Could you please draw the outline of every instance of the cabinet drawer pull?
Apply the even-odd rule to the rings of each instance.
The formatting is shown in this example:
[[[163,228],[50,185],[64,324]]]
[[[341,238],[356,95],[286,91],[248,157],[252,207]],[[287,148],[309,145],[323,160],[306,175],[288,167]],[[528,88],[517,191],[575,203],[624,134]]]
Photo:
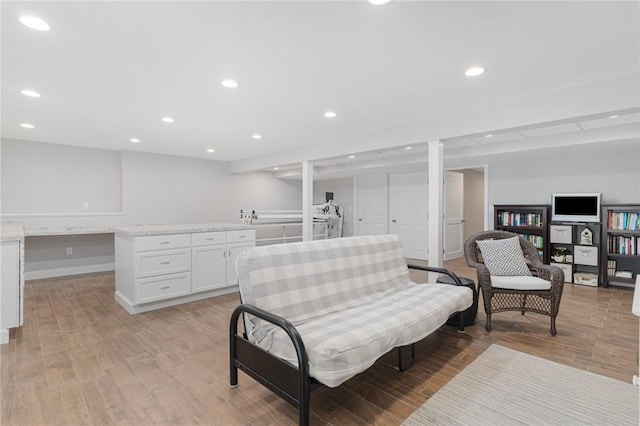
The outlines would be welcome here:
[[[163,289],[168,289],[171,287],[169,286],[163,286],[165,287],[160,287],[160,289],[165,290]]]
[[[215,240],[215,237],[209,237],[211,238],[206,238],[206,241],[210,241]]]
[[[161,242],[159,243],[163,245],[170,244],[170,241],[162,241],[164,242]]]
[[[166,261],[164,262],[159,263],[162,265],[170,264],[170,261]]]
[[[239,235],[238,238],[244,238],[247,236],[245,235]]]

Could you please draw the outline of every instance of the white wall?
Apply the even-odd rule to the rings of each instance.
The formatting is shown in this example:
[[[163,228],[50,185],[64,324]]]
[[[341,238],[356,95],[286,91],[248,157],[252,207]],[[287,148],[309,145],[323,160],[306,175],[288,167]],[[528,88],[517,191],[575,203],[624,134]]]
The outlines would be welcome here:
[[[462,168],[466,165],[476,165],[484,163],[488,165],[489,205],[489,225],[493,227],[493,210],[491,206],[495,204],[550,204],[552,192],[602,192],[602,203],[640,203],[640,141],[636,140],[615,141],[516,153],[490,157],[461,159],[444,163],[447,168]]]
[[[122,211],[121,194],[121,182],[120,153],[115,151],[6,139],[0,141],[2,154],[2,176],[1,183],[2,213],[7,214],[25,213],[29,214],[46,213],[118,213]],[[87,209],[82,208],[85,202]]]
[[[228,163],[223,162],[127,151],[120,152],[53,144],[3,139],[1,145],[2,220],[19,221],[28,226],[102,225],[107,226],[160,223],[200,223],[223,222],[240,223],[239,209],[300,209],[302,205],[300,181],[281,180],[266,172],[232,175],[228,174]],[[111,269],[114,261],[113,234],[28,237],[25,246],[25,268],[28,279],[59,275],[65,271],[88,272]],[[6,216],[17,213],[58,213],[62,212],[77,214],[73,215]],[[89,211],[81,210],[82,202],[89,199]],[[121,206],[120,213],[100,206]],[[73,255],[66,255],[66,247],[73,247]],[[114,189],[114,179],[118,182]]]
[[[465,240],[472,234],[484,230],[484,219],[483,215],[479,214],[484,208],[484,173],[475,170],[467,169],[457,171],[463,173],[464,179],[464,217],[465,221],[464,225],[464,238]]]

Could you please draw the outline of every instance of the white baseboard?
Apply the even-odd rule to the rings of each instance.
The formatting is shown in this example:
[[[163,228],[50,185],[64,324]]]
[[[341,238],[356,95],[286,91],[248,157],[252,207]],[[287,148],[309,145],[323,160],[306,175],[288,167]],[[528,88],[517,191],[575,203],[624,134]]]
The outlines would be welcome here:
[[[111,271],[115,270],[115,263],[107,263],[105,264],[98,264],[73,267],[69,267],[31,271],[25,271],[25,280],[30,280],[52,278],[72,275],[76,275],[101,272]]]
[[[144,304],[134,305],[132,301],[118,291],[115,292],[114,299],[130,314],[137,314],[147,312],[154,310],[186,303],[202,300],[209,298],[231,293],[238,292],[238,285],[234,285],[229,287],[192,294],[188,295]]]

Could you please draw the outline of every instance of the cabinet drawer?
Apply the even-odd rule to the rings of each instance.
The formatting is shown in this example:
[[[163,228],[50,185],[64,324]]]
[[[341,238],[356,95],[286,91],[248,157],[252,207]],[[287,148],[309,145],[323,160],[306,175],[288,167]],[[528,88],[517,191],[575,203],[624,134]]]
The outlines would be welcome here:
[[[241,230],[227,231],[227,243],[243,242],[250,241],[255,241],[256,237],[256,231],[253,229],[249,230]]]
[[[550,234],[549,241],[552,243],[568,243],[568,244],[572,243],[572,226],[556,225],[550,225]]]
[[[222,231],[218,231],[216,232],[211,232],[195,233],[191,235],[192,246],[203,246],[220,244],[224,244],[226,241],[226,232]]]
[[[191,238],[190,234],[175,234],[171,235],[161,235],[138,237],[135,240],[135,252],[155,250],[163,250],[188,247],[191,245]]]
[[[136,278],[148,277],[157,275],[184,272],[189,272],[191,265],[191,249],[180,249],[174,250],[149,252],[136,254]]]
[[[159,300],[177,297],[189,294],[191,286],[191,278],[190,273],[185,273],[181,274],[175,274],[147,279],[135,280],[139,289],[139,299],[138,303],[146,303]]]
[[[582,246],[574,246],[574,264],[594,266],[598,265],[598,247]]]

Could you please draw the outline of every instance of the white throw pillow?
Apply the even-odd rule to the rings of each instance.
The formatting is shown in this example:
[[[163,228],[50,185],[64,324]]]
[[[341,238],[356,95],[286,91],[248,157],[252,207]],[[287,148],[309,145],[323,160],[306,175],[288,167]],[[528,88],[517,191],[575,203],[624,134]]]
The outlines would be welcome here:
[[[478,240],[477,243],[481,251],[484,262],[489,271],[490,275],[501,276],[511,276],[526,275],[530,277],[531,273],[527,265],[521,249],[518,236],[505,239],[483,240]]]

